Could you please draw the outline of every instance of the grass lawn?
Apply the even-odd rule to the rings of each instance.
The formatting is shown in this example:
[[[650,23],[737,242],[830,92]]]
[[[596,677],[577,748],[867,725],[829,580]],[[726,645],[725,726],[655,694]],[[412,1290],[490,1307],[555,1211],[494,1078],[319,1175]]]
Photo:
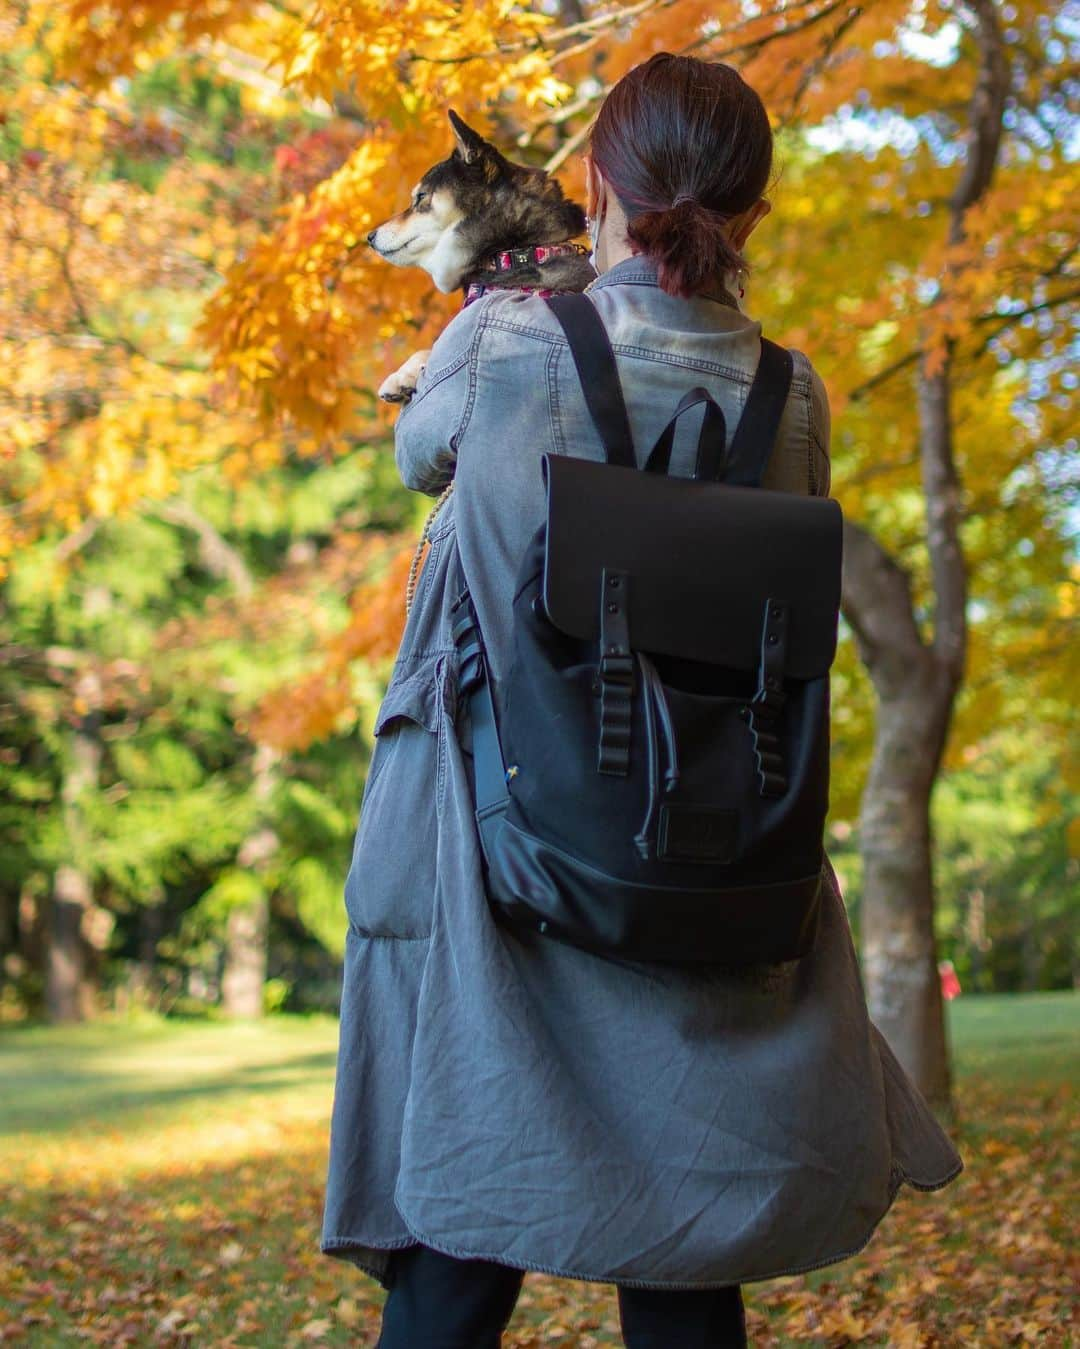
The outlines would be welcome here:
[[[337,1030],[334,1020],[281,1017],[262,1024],[156,1022],[0,1030],[0,1342],[34,1346],[73,1344],[231,1346],[374,1345],[382,1290],[354,1268],[317,1252]],[[1078,1344],[1075,1264],[1075,1163],[1070,1162],[1070,1128],[1075,1129],[1080,1030],[1080,993],[963,997],[948,1005],[959,1121],[954,1133],[967,1170],[943,1192],[922,1195],[905,1187],[862,1254],[812,1274],[748,1285],[744,1290],[752,1345],[1046,1346]],[[504,1349],[585,1348],[621,1345],[612,1289],[529,1274]]]

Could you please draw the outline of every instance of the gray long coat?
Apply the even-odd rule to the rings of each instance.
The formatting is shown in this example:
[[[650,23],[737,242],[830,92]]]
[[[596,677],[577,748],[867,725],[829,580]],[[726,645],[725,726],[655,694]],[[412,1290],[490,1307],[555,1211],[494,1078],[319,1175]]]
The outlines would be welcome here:
[[[344,898],[349,920],[322,1252],[349,1260],[388,1285],[389,1251],[420,1241],[442,1251],[578,1278],[645,1286],[708,1287],[791,1274],[842,1259],[864,1246],[903,1182],[929,1191],[960,1173],[962,1161],[869,1018],[846,915],[830,867],[818,944],[803,960],[732,974],[603,959],[533,934],[513,935],[493,921],[485,900],[466,760],[468,718],[455,693],[456,662],[447,609],[468,578],[499,689],[508,661],[512,586],[522,552],[544,513],[539,457],[545,451],[603,458],[562,332],[540,298],[509,292],[489,295],[456,315],[436,344],[416,394],[397,422],[396,457],[405,485],[434,495],[454,476],[455,490],[436,518],[430,549],[384,701]],[[660,291],[652,264],[634,257],[609,270],[589,288],[616,350],[640,463],[686,388],[705,384],[735,426],[757,361],[760,329],[724,294],[681,301]],[[825,391],[806,358],[796,353],[794,383],[764,485],[827,494],[829,421]],[[677,441],[671,471],[690,473],[689,448]]]

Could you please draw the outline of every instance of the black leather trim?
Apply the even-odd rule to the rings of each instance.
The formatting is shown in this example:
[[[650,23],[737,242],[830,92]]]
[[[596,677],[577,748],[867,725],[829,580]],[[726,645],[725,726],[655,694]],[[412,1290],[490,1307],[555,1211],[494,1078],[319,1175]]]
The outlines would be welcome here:
[[[833,499],[664,476],[568,456],[544,455],[543,472],[547,488],[547,522],[542,603],[551,622],[564,633],[584,641],[600,640],[597,600],[604,568],[630,574],[629,630],[631,647],[753,672],[758,669],[762,614],[770,597],[786,603],[789,613],[785,658],[785,675],[803,680],[825,675],[835,655],[840,596],[843,514]]]

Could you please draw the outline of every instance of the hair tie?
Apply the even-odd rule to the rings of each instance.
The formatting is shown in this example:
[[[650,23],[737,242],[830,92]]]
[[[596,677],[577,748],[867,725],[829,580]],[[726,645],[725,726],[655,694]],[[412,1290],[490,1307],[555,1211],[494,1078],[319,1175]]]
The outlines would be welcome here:
[[[689,202],[693,204],[697,204],[696,199],[693,194],[684,192],[677,195],[672,204],[672,210],[684,202]]]

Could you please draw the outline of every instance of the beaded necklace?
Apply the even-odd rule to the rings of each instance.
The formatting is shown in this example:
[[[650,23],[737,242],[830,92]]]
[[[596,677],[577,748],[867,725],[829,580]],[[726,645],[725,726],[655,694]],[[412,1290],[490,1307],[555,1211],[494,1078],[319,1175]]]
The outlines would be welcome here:
[[[405,607],[406,617],[410,613],[418,579],[421,559],[425,545],[428,541],[431,528],[440,509],[453,492],[454,485],[452,481],[445,487],[433,506],[426,520],[411,562],[406,586]]]

